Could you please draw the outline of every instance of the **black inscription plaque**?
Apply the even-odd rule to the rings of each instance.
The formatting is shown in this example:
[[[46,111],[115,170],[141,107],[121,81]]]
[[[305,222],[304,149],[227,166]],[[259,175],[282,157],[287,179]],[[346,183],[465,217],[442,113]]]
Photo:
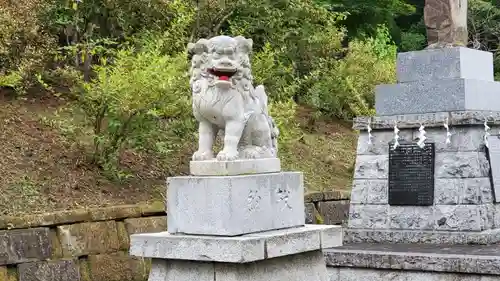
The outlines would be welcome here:
[[[389,205],[400,206],[428,206],[433,205],[434,197],[434,172],[435,152],[434,143],[426,143],[424,147],[420,148],[416,143],[402,142],[396,149],[392,149],[392,143],[390,143],[389,154],[389,184],[388,193]]]

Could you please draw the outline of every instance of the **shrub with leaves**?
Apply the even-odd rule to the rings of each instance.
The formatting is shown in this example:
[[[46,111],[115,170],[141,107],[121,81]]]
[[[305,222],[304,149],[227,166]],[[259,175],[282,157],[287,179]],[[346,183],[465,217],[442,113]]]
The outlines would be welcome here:
[[[137,148],[154,150],[165,149],[165,144],[158,144],[158,130],[166,128],[161,126],[162,122],[171,123],[176,123],[180,135],[187,133],[178,128],[182,120],[190,119],[190,113],[191,109],[188,79],[185,74],[188,67],[184,52],[173,56],[166,56],[162,55],[157,45],[149,45],[139,52],[129,48],[118,51],[113,65],[107,65],[96,67],[96,79],[84,85],[84,93],[81,97],[80,104],[86,115],[93,125],[94,143],[94,161],[104,167],[116,163],[119,150],[126,144]]]
[[[386,28],[380,27],[376,37],[363,40],[354,40],[350,43],[345,56],[342,60],[327,58],[318,58],[315,62],[315,68],[309,76],[308,82],[311,86],[307,92],[306,102],[323,115],[347,119],[361,115],[373,115],[374,91],[376,85],[395,82],[395,66],[396,46],[392,44]]]

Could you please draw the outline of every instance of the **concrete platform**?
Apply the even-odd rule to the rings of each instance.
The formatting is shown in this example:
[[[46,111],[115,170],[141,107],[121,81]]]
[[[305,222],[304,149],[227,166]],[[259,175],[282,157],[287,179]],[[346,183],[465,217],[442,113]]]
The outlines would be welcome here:
[[[338,226],[318,225],[307,225],[302,227],[251,234],[235,237],[202,236],[188,235],[172,235],[167,232],[139,234],[131,235],[130,255],[146,258],[203,261],[233,263],[245,263],[308,252],[342,245],[342,228]]]
[[[196,176],[226,176],[239,175],[252,174],[273,173],[281,171],[281,164],[279,158],[266,158],[262,159],[244,159],[232,161],[219,161],[215,160],[197,161],[190,161],[190,174]]]

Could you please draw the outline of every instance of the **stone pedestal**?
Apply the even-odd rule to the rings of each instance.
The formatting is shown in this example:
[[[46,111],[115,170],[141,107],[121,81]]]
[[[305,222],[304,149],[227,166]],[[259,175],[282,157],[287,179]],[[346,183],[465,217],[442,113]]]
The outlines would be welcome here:
[[[130,255],[154,259],[149,281],[188,281],[192,280],[215,281],[258,280],[267,281],[276,279],[294,281],[327,281],[328,277],[322,248],[342,246],[342,231],[341,226],[305,225],[303,174],[296,172],[280,172],[279,159],[262,159],[258,160],[241,160],[229,162],[213,161],[192,162],[190,166],[196,175],[168,178],[167,206],[168,232],[131,235]]]

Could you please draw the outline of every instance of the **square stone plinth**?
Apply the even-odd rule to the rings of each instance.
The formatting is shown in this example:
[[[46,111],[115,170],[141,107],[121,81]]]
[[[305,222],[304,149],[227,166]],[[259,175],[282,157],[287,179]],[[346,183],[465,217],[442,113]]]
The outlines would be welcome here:
[[[147,258],[219,262],[232,263],[245,263],[323,249],[342,245],[342,226],[314,225],[307,225],[302,227],[251,234],[235,237],[204,236],[172,234],[167,232],[157,233],[137,234],[131,235],[130,255]]]
[[[215,160],[199,161],[190,161],[190,174],[196,176],[223,176],[240,175],[251,174],[274,173],[281,171],[281,166],[280,159],[276,158],[266,158],[262,159],[245,159],[230,161],[219,161]]]
[[[459,47],[453,48],[447,48],[431,49],[399,53],[397,57],[397,78],[398,82],[402,83],[414,81],[426,81],[444,79],[462,78],[492,81],[494,77],[493,64],[493,53],[474,49]]]
[[[168,179],[167,209],[168,231],[172,233],[179,233],[199,235],[210,235],[233,236],[263,231],[281,229],[304,225],[305,221],[303,175],[298,172],[283,172],[279,173],[233,176],[197,176],[175,177]]]
[[[327,281],[328,277],[326,268],[324,254],[319,250],[314,251],[264,260],[252,263],[239,264],[175,260],[169,260],[153,259],[152,264],[149,281],[257,281],[283,280],[290,281]]]

